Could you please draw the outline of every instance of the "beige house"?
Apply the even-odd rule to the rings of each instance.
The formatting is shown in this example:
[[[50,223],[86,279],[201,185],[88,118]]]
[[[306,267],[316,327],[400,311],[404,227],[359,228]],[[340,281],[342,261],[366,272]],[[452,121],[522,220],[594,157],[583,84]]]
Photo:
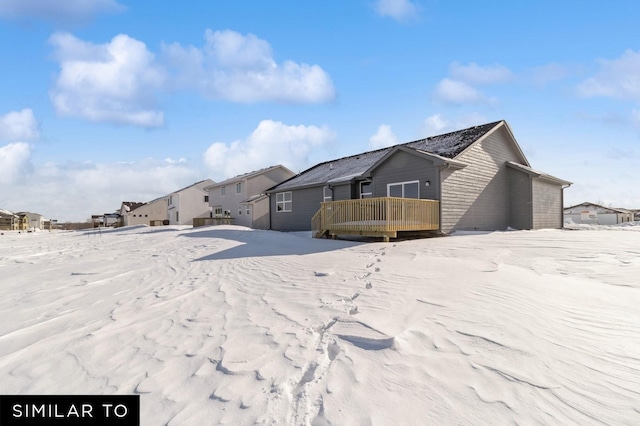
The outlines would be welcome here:
[[[0,230],[7,231],[18,230],[18,223],[19,219],[17,215],[13,213],[6,210],[0,210]]]
[[[129,222],[130,213],[145,204],[143,202],[139,202],[123,201],[120,208],[118,212],[120,216],[120,226],[129,226],[133,224]]]
[[[122,219],[123,226],[144,225],[154,226],[163,225],[168,218],[168,214],[167,195],[146,203],[135,203],[123,202],[120,212]]]
[[[167,204],[167,218],[170,225],[193,225],[193,218],[207,218],[211,217],[211,209],[209,202],[208,193],[205,188],[216,183],[212,179],[207,179],[195,183],[172,193],[165,197]]]
[[[205,188],[209,196],[209,204],[212,209],[213,217],[232,218],[234,224],[259,229],[269,229],[270,225],[269,212],[269,198],[265,195],[266,190],[294,176],[294,172],[281,165],[271,167],[243,174]]]

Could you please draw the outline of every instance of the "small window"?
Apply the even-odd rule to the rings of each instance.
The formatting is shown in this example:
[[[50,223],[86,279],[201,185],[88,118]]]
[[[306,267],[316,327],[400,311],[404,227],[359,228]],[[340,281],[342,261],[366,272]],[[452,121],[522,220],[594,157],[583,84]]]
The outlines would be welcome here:
[[[276,212],[292,212],[292,192],[288,192],[276,193]]]
[[[371,198],[373,194],[372,193],[373,188],[372,184],[373,183],[369,181],[365,181],[360,183],[360,198]]]
[[[221,196],[225,196],[226,191],[226,187],[224,186],[222,186],[220,190],[221,190]]]
[[[246,215],[250,215],[250,208],[248,205],[246,208]]]
[[[148,217],[147,213],[146,215],[145,213],[145,217]]]
[[[239,194],[242,192],[242,183],[237,183],[236,186],[236,193]]]
[[[242,215],[242,210],[239,206],[238,211],[238,215]]]
[[[171,196],[169,196],[168,203],[170,205],[174,204],[173,203],[173,197]]]
[[[210,196],[206,195],[204,197],[204,202],[208,203],[209,201],[209,197]]]
[[[216,207],[214,210],[213,214],[217,217],[222,216],[222,208],[220,207]]]

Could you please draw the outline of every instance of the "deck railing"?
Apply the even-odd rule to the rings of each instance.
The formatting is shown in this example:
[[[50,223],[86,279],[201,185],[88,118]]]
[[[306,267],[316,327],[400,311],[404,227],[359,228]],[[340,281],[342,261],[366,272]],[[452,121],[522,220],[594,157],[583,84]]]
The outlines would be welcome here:
[[[435,200],[428,200],[388,197],[360,199],[326,202],[321,203],[321,208],[312,219],[312,229],[315,235],[348,233],[369,234],[374,235],[379,234],[394,235],[399,231],[427,231],[439,229],[439,202]]]

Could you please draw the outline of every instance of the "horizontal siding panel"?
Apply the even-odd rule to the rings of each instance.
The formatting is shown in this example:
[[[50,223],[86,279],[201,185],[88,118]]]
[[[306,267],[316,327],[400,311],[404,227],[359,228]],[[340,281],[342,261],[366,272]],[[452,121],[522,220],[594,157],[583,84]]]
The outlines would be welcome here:
[[[442,177],[442,231],[447,233],[456,230],[487,230],[506,229],[509,225],[509,180],[506,162],[511,161],[521,162],[521,157],[515,146],[511,143],[509,134],[503,127],[481,140],[455,159],[469,165],[463,169],[454,171],[444,171]]]
[[[562,224],[563,220],[562,215],[563,210],[562,201],[562,186],[537,179],[533,180],[533,229],[544,229],[548,228],[557,229],[562,228]]]

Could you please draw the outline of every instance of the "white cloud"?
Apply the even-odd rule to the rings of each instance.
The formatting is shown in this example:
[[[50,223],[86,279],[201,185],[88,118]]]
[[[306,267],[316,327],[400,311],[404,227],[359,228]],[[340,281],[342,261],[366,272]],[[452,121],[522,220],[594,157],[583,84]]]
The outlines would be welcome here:
[[[9,183],[10,184],[24,180],[32,168],[31,161],[31,147],[26,143],[21,142],[17,143],[13,143],[0,147],[0,177],[3,183],[3,187],[7,188]],[[6,206],[0,206],[0,208],[9,208]],[[23,195],[21,191],[18,194]]]
[[[440,81],[436,87],[435,92],[435,98],[445,103],[458,105],[470,103],[496,103],[497,99],[488,97],[478,90],[476,86],[505,83],[514,79],[513,73],[507,68],[501,65],[485,66],[481,66],[475,63],[471,63],[467,65],[463,65],[457,62],[453,62],[450,66],[450,78],[445,78]]]
[[[417,18],[418,13],[418,7],[409,0],[378,0],[375,5],[376,12],[381,16],[387,16],[401,22]]]
[[[0,199],[4,208],[14,211],[33,211],[61,221],[84,221],[94,214],[112,212],[119,208],[122,201],[134,201],[147,202],[208,177],[201,172],[197,166],[187,161],[171,161],[148,158],[137,161],[114,163],[74,162],[41,164],[34,168],[27,174],[19,170],[12,184],[0,186]],[[24,143],[22,147],[0,148],[0,168],[5,171],[5,154],[9,152],[10,164],[16,164],[15,170],[29,165],[26,159],[28,147]]]
[[[124,10],[125,7],[113,0],[57,0],[53,1],[45,0],[2,0],[0,3],[0,17],[12,19],[41,19],[58,23],[75,23],[84,22],[92,18],[97,14],[118,12]]]
[[[205,35],[205,46],[201,49],[192,46],[184,47],[177,43],[163,46],[164,56],[177,72],[177,80],[182,86],[197,89],[206,97],[244,103],[271,101],[287,103],[310,103],[332,101],[335,96],[335,90],[329,75],[318,65],[299,64],[292,61],[277,64],[273,58],[270,44],[252,34],[244,35],[231,30],[217,31],[206,30]]]
[[[30,109],[22,109],[24,110],[11,112],[4,115],[0,116],[0,141],[15,142],[22,141],[20,142],[35,140],[40,137],[39,127],[32,110]]]
[[[454,120],[447,120],[441,113],[437,113],[426,118],[423,123],[422,129],[426,137],[438,135],[457,130],[468,128],[488,122],[488,120],[483,116],[477,113],[468,114],[460,117]]]
[[[486,100],[485,96],[475,88],[464,82],[445,78],[438,83],[435,93],[436,98],[444,102],[453,104],[476,103],[482,102]]]
[[[371,148],[376,149],[392,146],[398,144],[398,141],[396,136],[392,131],[389,125],[384,124],[379,126],[377,132],[369,138],[369,143]]]
[[[581,96],[590,97],[607,97],[625,99],[640,100],[640,51],[627,50],[623,55],[616,59],[599,61],[600,67],[599,71],[592,77],[588,78],[577,86],[577,91]]]
[[[281,164],[295,171],[309,166],[309,155],[315,150],[327,144],[335,139],[335,133],[326,127],[308,126],[301,125],[293,126],[270,120],[263,120],[248,138],[230,143],[217,142],[212,144],[204,154],[204,163],[212,170],[215,180],[222,180],[243,173],[277,164]]]
[[[450,75],[456,80],[462,81],[472,85],[482,85],[502,83],[507,82],[513,79],[513,73],[507,68],[499,64],[491,66],[481,66],[475,63],[471,63],[467,65],[463,65],[457,62],[455,62],[450,65]]]
[[[56,33],[49,40],[56,50],[55,57],[60,63],[60,73],[50,94],[51,99],[56,110],[60,115],[83,118],[92,121],[139,126],[148,128],[162,126],[164,122],[164,114],[155,108],[155,95],[165,82],[165,71],[155,63],[154,55],[148,51],[144,43],[122,34],[116,36],[108,43],[98,45],[83,41],[67,33]]]
[[[423,127],[424,131],[427,136],[442,134],[450,125],[448,121],[446,121],[440,113],[438,113],[428,117],[424,120]]]

